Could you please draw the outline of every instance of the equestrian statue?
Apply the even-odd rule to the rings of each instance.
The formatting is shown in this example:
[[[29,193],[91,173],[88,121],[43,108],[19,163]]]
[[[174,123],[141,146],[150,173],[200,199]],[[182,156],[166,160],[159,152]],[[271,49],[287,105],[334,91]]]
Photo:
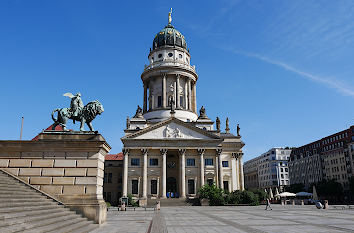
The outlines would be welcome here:
[[[62,126],[63,130],[67,130],[66,125],[69,119],[73,120],[73,124],[76,121],[80,122],[80,131],[84,131],[84,124],[86,123],[90,129],[90,131],[94,131],[93,127],[91,122],[95,119],[96,116],[101,114],[104,110],[103,105],[97,100],[89,102],[85,107],[81,99],[81,94],[77,92],[76,96],[71,93],[66,93],[62,96],[68,96],[71,100],[70,108],[59,108],[54,110],[51,115],[54,122],[52,128],[53,131],[57,125]],[[54,117],[55,112],[57,112],[57,118]]]

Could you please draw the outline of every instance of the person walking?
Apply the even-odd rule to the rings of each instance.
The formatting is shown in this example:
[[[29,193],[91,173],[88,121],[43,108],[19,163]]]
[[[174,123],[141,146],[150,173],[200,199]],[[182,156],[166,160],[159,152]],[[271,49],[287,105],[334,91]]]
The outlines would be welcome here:
[[[272,209],[270,204],[270,200],[268,197],[266,200],[266,206],[265,210],[268,210],[269,207],[271,211]]]

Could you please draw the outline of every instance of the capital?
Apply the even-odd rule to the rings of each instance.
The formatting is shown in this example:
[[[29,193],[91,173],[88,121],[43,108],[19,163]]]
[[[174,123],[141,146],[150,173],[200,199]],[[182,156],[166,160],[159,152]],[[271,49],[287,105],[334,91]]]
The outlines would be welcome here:
[[[166,155],[168,151],[168,149],[160,149],[161,156],[162,155]]]
[[[144,149],[141,149],[142,154],[144,155],[148,153],[148,149],[146,148],[142,148]]]
[[[203,148],[198,148],[197,150],[199,155],[204,155],[205,151],[205,149]]]
[[[216,152],[219,156],[222,152],[222,149],[221,148],[217,148],[219,149],[216,149]]]
[[[185,155],[186,151],[186,149],[179,149],[178,151],[180,155]]]
[[[123,155],[125,155],[129,154],[129,149],[127,148],[123,148],[122,153],[123,151]]]

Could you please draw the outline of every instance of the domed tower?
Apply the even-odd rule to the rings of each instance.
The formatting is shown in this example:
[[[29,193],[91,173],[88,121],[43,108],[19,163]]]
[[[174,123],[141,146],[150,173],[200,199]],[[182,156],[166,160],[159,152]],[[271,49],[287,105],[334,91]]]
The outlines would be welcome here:
[[[149,61],[149,65],[145,67],[141,77],[144,87],[144,94],[143,115],[145,119],[153,122],[157,122],[165,120],[171,117],[171,109],[174,109],[174,117],[186,122],[197,121],[196,86],[198,76],[195,70],[195,66],[191,66],[189,50],[184,36],[171,25],[172,20],[170,11],[169,16],[168,25],[163,28],[155,37],[153,41],[153,45],[148,56]]]

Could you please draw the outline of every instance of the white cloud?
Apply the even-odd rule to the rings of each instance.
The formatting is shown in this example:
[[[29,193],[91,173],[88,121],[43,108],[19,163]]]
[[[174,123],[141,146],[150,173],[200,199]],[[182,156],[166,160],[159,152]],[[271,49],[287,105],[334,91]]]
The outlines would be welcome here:
[[[313,81],[324,84],[325,85],[336,90],[341,93],[345,95],[353,96],[354,98],[354,89],[348,85],[344,84],[342,81],[334,79],[330,79],[316,75],[303,71],[300,70],[283,62],[271,59],[265,56],[259,55],[259,54],[243,52],[239,51],[233,50],[228,49],[228,51],[233,51],[231,52],[251,57],[256,58],[265,62],[271,64],[278,66],[284,69],[295,73],[312,81]]]

